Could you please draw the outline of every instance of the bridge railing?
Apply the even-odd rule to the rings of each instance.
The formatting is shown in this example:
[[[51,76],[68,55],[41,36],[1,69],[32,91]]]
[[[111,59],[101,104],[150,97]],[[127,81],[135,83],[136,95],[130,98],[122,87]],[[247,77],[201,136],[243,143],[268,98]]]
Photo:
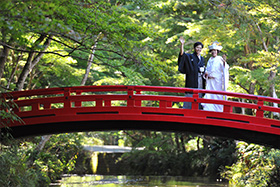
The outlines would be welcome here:
[[[279,117],[280,109],[280,99],[268,97],[237,93],[173,87],[143,86],[127,86],[117,85],[115,86],[83,86],[42,89],[4,93],[0,95],[1,98],[5,98],[8,103],[13,101],[19,108],[14,108],[14,112],[22,119],[22,123],[18,121],[11,122],[3,121],[13,130],[13,136],[18,137],[26,136],[67,132],[87,131],[121,129],[176,130],[236,138],[279,147],[280,133],[280,121]],[[223,112],[206,111],[199,109],[199,103],[206,103],[223,105]],[[206,94],[218,94],[227,97],[227,100],[218,100],[199,98],[199,93]],[[186,109],[182,108],[184,102],[192,102],[192,109]],[[186,92],[194,93],[192,97],[185,97]],[[1,122],[0,120],[0,128],[4,127]]]
[[[280,109],[280,99],[262,96],[228,92],[185,88],[169,87],[147,86],[79,86],[75,87],[53,88],[10,92],[2,95],[7,99],[13,99],[18,106],[17,114],[22,113],[32,113],[35,115],[45,110],[50,110],[63,108],[66,109],[81,107],[111,107],[115,106],[140,107],[171,108],[180,108],[183,102],[192,102],[192,110],[199,110],[199,103],[204,103],[219,104],[224,106],[223,113],[240,113],[242,108],[248,109],[251,114],[259,118],[270,118],[277,113],[279,117]],[[218,100],[199,98],[198,93],[218,94],[226,96],[228,100]],[[193,97],[185,97],[183,93],[188,92],[193,93]],[[244,100],[248,102],[240,102]]]

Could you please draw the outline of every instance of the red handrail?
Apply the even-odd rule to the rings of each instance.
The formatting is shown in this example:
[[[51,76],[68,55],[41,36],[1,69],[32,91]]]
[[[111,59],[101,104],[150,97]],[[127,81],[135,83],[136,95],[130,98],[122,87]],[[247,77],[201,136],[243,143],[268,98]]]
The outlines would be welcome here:
[[[147,86],[130,86],[118,85],[116,86],[110,85],[108,86],[85,86],[67,87],[55,88],[41,89],[22,91],[17,91],[1,94],[7,99],[13,99],[17,103],[19,107],[28,106],[32,103],[41,103],[39,102],[47,103],[51,103],[66,102],[65,97],[71,97],[71,100],[75,101],[78,100],[95,100],[92,95],[96,98],[109,97],[112,98],[108,100],[117,100],[126,99],[124,95],[122,98],[119,94],[115,95],[107,95],[95,94],[101,92],[126,92],[129,96],[139,100],[164,100],[172,102],[187,101],[195,103],[197,102],[202,103],[206,103],[221,104],[225,106],[236,107],[241,107],[280,113],[280,107],[267,106],[263,105],[263,102],[274,103],[280,104],[280,99],[269,97],[253,95],[238,93],[219,91],[196,89],[185,88],[171,87]],[[258,104],[250,103],[244,103],[235,101],[215,100],[201,98],[193,99],[197,93],[220,94],[229,97],[254,100]],[[174,95],[171,96],[170,93],[184,93],[186,92],[190,92],[194,93],[193,98],[187,98],[182,96]],[[164,92],[166,95],[151,95],[145,94],[146,95],[139,94],[142,92]],[[94,93],[90,95],[80,95],[83,93],[90,93],[90,92]],[[70,95],[74,93],[78,95]]]

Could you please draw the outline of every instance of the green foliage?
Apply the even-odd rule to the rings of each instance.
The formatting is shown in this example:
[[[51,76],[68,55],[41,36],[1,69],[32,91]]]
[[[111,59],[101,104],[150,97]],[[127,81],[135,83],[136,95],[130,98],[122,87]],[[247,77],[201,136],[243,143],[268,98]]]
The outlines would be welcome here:
[[[238,186],[250,187],[253,186],[277,186],[279,183],[279,170],[280,166],[279,159],[280,152],[278,150],[267,148],[263,146],[251,144],[248,144],[244,142],[239,142],[238,147],[237,145],[238,151],[237,149],[238,155],[238,159],[236,163],[229,167],[223,172],[223,176],[229,180],[231,185]]]
[[[31,52],[37,52],[43,49],[45,44],[38,39],[48,36],[53,36],[51,44],[46,53],[58,55],[44,55],[37,68],[31,66],[33,75],[27,78],[26,82],[30,79],[27,88],[42,87],[69,86],[78,85],[82,78],[84,71],[85,64],[88,59],[93,47],[95,45],[93,66],[97,67],[102,65],[103,72],[96,68],[89,74],[89,83],[102,84],[149,84],[149,79],[141,75],[148,71],[160,71],[160,69],[151,63],[156,59],[146,53],[146,46],[152,42],[144,39],[151,37],[157,33],[151,32],[144,26],[139,24],[138,20],[130,16],[134,12],[129,12],[124,6],[120,6],[100,1],[95,3],[70,1],[55,1],[42,3],[30,2],[31,1],[17,3],[12,1],[7,1],[0,4],[4,13],[2,19],[0,19],[0,25],[5,32],[0,33],[3,46],[11,45],[12,54],[10,60],[4,61],[3,62],[9,71],[5,71],[3,80],[7,83],[14,67],[16,70],[10,86],[14,88],[16,78],[22,74],[23,67],[26,65]],[[21,58],[20,64],[15,60]],[[76,63],[76,65],[68,63],[72,61]],[[16,33],[12,28],[18,28]],[[6,7],[11,12],[6,12]],[[106,81],[111,79],[116,81]],[[98,34],[102,37],[97,38]],[[70,14],[67,10],[71,10]],[[13,38],[17,38],[16,42]]]
[[[13,138],[9,133],[9,129],[6,125],[14,121],[22,121],[12,110],[18,106],[10,99],[3,97],[2,90],[1,88],[0,93],[0,125],[2,129],[0,131],[1,144],[0,145],[0,186],[36,186],[38,178],[35,172],[36,172],[32,167],[30,170],[26,164],[27,159],[25,154],[26,150],[19,148]],[[3,130],[4,129],[7,131],[3,132]]]
[[[189,41],[193,41],[200,40],[206,46],[202,52],[204,56],[209,57],[207,46],[214,41],[218,41],[222,43],[223,48],[222,52],[228,53],[228,62],[231,67],[230,70],[231,80],[234,85],[240,85],[248,94],[249,92],[250,83],[256,84],[254,92],[260,95],[271,95],[268,90],[268,86],[280,84],[278,78],[268,81],[268,76],[270,71],[276,71],[279,75],[279,40],[278,36],[280,31],[278,26],[279,24],[276,20],[280,18],[279,9],[279,4],[275,1],[264,2],[256,0],[252,1],[243,0],[241,1],[200,1],[206,4],[204,7],[208,7],[207,11],[200,13],[200,19],[195,19],[187,21],[186,20],[178,22],[180,25],[185,27],[184,32],[181,34]],[[190,50],[192,46],[187,42],[186,50]],[[243,75],[243,71],[237,71],[237,70],[246,69],[247,73]],[[276,93],[279,94],[279,89],[276,89]],[[232,90],[238,92],[241,90]]]
[[[45,144],[44,150],[37,155],[35,155],[34,167],[39,171],[41,170],[42,177],[47,181],[45,182],[50,182],[55,180],[65,173],[68,173],[74,170],[77,157],[79,152],[82,148],[80,142],[81,136],[76,133],[72,134],[67,134],[52,135],[51,139]],[[35,149],[33,153],[37,154]]]
[[[196,149],[188,149],[186,152],[186,147],[190,146],[188,142],[195,140],[197,143],[197,137],[190,135],[186,137],[178,134],[170,133],[162,133],[158,132],[156,133],[152,133],[142,137],[138,144],[134,145],[136,147],[145,147],[144,151],[134,150],[135,151],[123,154],[122,162],[129,166],[128,171],[128,175],[162,175],[185,176],[198,176],[219,177],[219,172],[227,165],[234,163],[235,159],[235,144],[233,141],[216,138],[211,139],[207,147]],[[189,140],[185,142],[180,142],[176,143],[176,136]],[[185,150],[177,146],[184,144]]]
[[[0,186],[47,186],[53,181],[57,180],[62,174],[69,173],[74,170],[76,165],[76,161],[79,153],[82,149],[80,142],[81,142],[81,135],[74,133],[76,134],[66,134],[52,135],[51,139],[47,143],[42,151],[38,152],[37,146],[37,142],[40,141],[39,137],[32,138],[25,140],[11,140],[5,143],[8,145],[1,145],[0,158]]]
[[[2,90],[0,87],[0,119],[1,119],[0,123],[0,127],[6,127],[6,125],[10,123],[15,121],[19,121],[22,122],[22,120],[14,113],[13,109],[16,109],[17,107],[17,106],[13,101],[12,99],[9,99],[3,96],[5,95],[1,94]],[[7,95],[9,95],[8,93]],[[1,133],[1,129],[0,131]]]
[[[206,166],[203,163],[195,159],[196,158],[201,155],[198,153],[193,151],[188,153],[178,153],[168,152],[168,154],[164,151],[145,150],[147,151],[135,151],[123,157],[125,163],[129,166],[127,173],[130,175],[142,175],[146,176],[151,175],[162,175],[185,176],[201,176],[203,173],[203,168]]]
[[[38,72],[40,72],[40,74],[45,75],[39,80],[36,79],[32,81],[37,84],[38,87],[41,87],[45,85],[49,85],[51,87],[59,87],[72,86],[76,86],[80,85],[81,79],[81,75],[84,73],[83,70],[76,68],[77,61],[70,57],[62,59],[55,55],[49,54],[42,59],[42,65],[38,67]]]
[[[28,168],[27,164],[26,163],[27,159],[26,154],[26,150],[20,148],[16,146],[7,147],[3,145],[1,145],[0,158],[0,185],[3,186],[21,186],[23,187],[38,186],[38,183],[39,179],[34,168]]]

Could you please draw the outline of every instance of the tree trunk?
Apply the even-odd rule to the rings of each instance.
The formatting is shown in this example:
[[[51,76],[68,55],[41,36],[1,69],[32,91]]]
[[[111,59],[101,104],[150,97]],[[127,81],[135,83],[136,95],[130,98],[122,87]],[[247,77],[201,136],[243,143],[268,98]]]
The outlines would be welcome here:
[[[200,142],[200,137],[199,135],[196,143],[197,143],[197,150],[200,150],[200,144],[199,146]]]
[[[145,136],[151,138],[152,136],[151,131],[144,131]]]
[[[261,42],[262,40],[263,47],[266,52],[268,52],[268,50],[265,40],[264,40],[262,31],[259,25],[256,23],[256,25],[259,31],[261,38]]]
[[[242,107],[241,110],[241,114],[244,115],[245,115],[245,108]],[[242,98],[242,103],[246,102],[245,101],[245,100],[246,99]]]
[[[250,83],[249,90],[248,89],[249,93],[247,94],[254,94],[256,82],[254,81],[253,83],[253,81]]]
[[[22,90],[24,86],[26,79],[31,71],[40,60],[43,56],[44,55],[44,51],[49,47],[52,37],[53,36],[49,36],[46,40],[44,44],[44,49],[35,56],[35,52],[34,51],[30,52],[26,63],[24,67],[22,72],[21,73],[17,83],[17,90]],[[45,39],[46,36],[41,36],[35,43],[39,44],[41,40],[42,42],[44,38]],[[35,48],[34,46],[33,50]]]
[[[212,138],[212,137],[204,135],[201,136],[201,137],[203,140],[203,147],[204,149],[208,149],[208,147]]]
[[[178,133],[175,133],[175,139],[176,145],[178,150],[180,151],[180,146],[179,142]]]
[[[255,89],[256,81],[252,81],[250,84],[248,92],[248,94],[250,94],[254,95]],[[253,109],[248,109],[248,115],[253,115]],[[252,102],[254,102],[253,100]]]
[[[46,143],[51,137],[51,135],[44,135],[46,136],[42,136],[41,139],[40,143],[37,145],[36,149],[38,152],[39,154],[41,152],[44,147]]]
[[[244,47],[244,49],[245,55],[246,55],[250,54],[250,50],[251,51],[249,46],[250,45],[246,43]]]
[[[49,47],[51,40],[52,36],[49,36],[46,40],[44,44],[44,49],[35,56],[35,52],[30,52],[26,63],[23,70],[17,83],[17,88],[18,90],[22,90],[24,85],[24,83],[28,75],[35,66],[39,61],[42,57],[44,53],[43,52]],[[51,137],[51,135],[45,135],[47,136],[42,136],[41,139],[40,143],[38,144],[36,148],[37,152],[37,156],[42,151],[46,143]],[[35,43],[35,44],[39,44],[44,40],[46,36],[41,35],[41,36]],[[34,160],[30,160],[30,164],[33,164],[35,158],[32,159]],[[35,47],[34,45],[34,47],[33,50]]]
[[[3,49],[1,53],[0,60],[0,81],[4,73],[4,67],[7,60],[8,55],[10,50],[8,47],[4,46],[3,45]]]
[[[88,77],[90,70],[93,60],[95,52],[95,50],[97,46],[98,41],[102,33],[103,32],[100,32],[95,40],[94,44],[91,49],[92,49],[88,62],[87,66],[86,71],[83,78],[81,82],[81,86],[84,86],[88,78]]]
[[[45,75],[43,73],[37,78],[36,79],[37,81],[41,80],[41,78]],[[37,82],[36,82],[32,85],[31,90],[35,89],[35,88],[37,84]]]
[[[22,90],[24,86],[24,83],[28,75],[31,71],[31,65],[34,54],[34,52],[30,52],[28,57],[27,60],[27,61],[19,77],[17,84],[16,83],[17,90]]]
[[[41,136],[41,140],[35,149],[33,156],[31,156],[27,162],[28,167],[30,167],[34,164],[34,160],[35,161],[37,157],[43,149],[44,148],[46,143],[51,137],[51,135],[44,135],[46,136]]]
[[[269,87],[270,96],[274,98],[278,98],[277,93],[276,95],[275,84],[274,85],[273,81],[276,76],[276,71],[271,70],[270,73],[269,77],[268,78],[269,81],[271,81],[270,88]],[[275,116],[280,117],[280,114],[275,112],[273,112],[273,116]],[[271,104],[273,105],[273,106],[278,108],[278,104],[276,103]]]
[[[184,140],[184,136],[182,135],[181,134],[180,138],[182,150],[184,152],[186,152]]]
[[[7,89],[9,89],[11,83],[14,77],[16,70],[18,66],[19,61],[21,60],[23,55],[22,54],[21,52],[17,57],[16,60],[13,60],[13,69],[11,73],[10,77],[7,84]]]
[[[280,39],[279,41],[279,36],[276,36],[276,43],[279,43]],[[280,53],[280,45],[277,50],[278,50],[278,53]]]

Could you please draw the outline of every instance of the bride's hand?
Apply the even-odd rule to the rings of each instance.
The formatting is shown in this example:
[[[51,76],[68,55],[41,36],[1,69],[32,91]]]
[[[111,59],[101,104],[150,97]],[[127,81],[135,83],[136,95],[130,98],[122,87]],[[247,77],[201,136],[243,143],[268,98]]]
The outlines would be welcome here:
[[[205,79],[208,79],[208,73],[206,71],[203,76]]]

